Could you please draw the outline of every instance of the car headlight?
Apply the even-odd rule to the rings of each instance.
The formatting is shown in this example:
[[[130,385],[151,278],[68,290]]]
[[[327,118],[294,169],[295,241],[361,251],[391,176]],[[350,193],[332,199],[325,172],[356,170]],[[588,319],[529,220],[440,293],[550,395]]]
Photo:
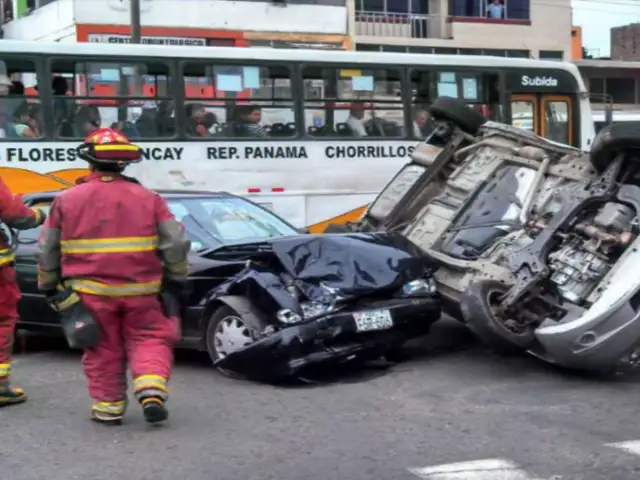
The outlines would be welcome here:
[[[437,288],[435,280],[432,277],[427,279],[420,279],[411,281],[407,283],[402,287],[402,291],[403,295],[408,297],[413,296],[431,295],[437,293]]]
[[[278,311],[276,315],[277,319],[282,323],[289,324],[293,324],[298,323],[302,321],[302,317],[295,312],[289,309],[283,309]]]
[[[302,312],[305,319],[313,318],[330,312],[334,308],[330,305],[321,303],[313,301],[301,303]]]
[[[295,324],[307,319],[317,317],[330,312],[333,310],[333,306],[313,301],[308,302],[304,302],[300,304],[302,312],[302,316],[289,309],[285,309],[278,311],[276,315],[278,320],[282,323],[289,324]]]

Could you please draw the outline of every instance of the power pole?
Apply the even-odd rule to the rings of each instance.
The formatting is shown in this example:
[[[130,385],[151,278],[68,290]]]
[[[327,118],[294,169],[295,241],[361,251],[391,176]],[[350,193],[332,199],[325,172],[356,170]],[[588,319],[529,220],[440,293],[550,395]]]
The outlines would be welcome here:
[[[141,44],[141,23],[140,4],[140,0],[130,0],[130,8],[131,12],[130,16],[131,26],[131,43],[136,44]]]

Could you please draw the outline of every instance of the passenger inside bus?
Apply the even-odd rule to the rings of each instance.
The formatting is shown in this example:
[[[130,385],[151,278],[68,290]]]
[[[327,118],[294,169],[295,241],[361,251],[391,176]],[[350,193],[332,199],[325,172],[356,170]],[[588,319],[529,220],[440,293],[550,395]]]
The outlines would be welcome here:
[[[235,107],[232,117],[232,126],[234,136],[243,138],[252,137],[263,138],[269,136],[269,134],[265,128],[260,123],[262,119],[262,115],[260,107],[252,105],[240,105]],[[277,129],[282,125],[274,124],[270,126],[273,131],[274,127]],[[280,132],[274,131],[275,136]]]
[[[16,134],[20,137],[37,138],[41,136],[40,128],[43,123],[41,105],[35,104],[30,104],[24,101],[15,112],[13,122]]]
[[[415,105],[413,113],[413,134],[415,138],[426,138],[430,133],[432,129],[431,121],[430,116],[428,112],[428,106],[420,105]]]
[[[365,114],[365,109],[364,105],[359,105],[354,107],[349,110],[349,115],[347,119],[346,123],[349,128],[349,135],[356,137],[364,137],[368,136],[367,132],[365,128],[364,120]]]

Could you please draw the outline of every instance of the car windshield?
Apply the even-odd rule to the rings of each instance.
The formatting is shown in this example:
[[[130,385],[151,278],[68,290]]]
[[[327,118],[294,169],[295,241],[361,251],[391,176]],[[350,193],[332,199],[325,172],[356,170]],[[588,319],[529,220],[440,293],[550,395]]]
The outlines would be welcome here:
[[[203,196],[199,197],[165,198],[171,211],[178,221],[183,224],[192,243],[192,250],[196,251],[216,247],[225,244],[239,243],[298,234],[296,230],[273,213],[239,197]],[[39,237],[39,228],[20,232],[20,239],[27,242],[35,240]],[[37,204],[36,206],[48,212],[50,204]]]
[[[199,197],[191,198],[169,199],[167,203],[174,216],[184,225],[192,242],[192,250],[215,247],[224,244],[237,243],[298,234],[296,230],[272,213],[238,197]]]

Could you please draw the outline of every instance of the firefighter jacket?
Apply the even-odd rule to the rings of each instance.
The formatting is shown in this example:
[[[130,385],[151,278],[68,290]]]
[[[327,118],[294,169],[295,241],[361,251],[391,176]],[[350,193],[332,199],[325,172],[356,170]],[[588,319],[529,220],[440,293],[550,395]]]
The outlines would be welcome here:
[[[80,180],[76,186],[56,197],[40,238],[38,278],[39,288],[44,291],[53,290],[61,284],[81,293],[119,297],[154,294],[160,291],[163,278],[183,280],[188,272],[187,256],[190,250],[190,243],[182,226],[170,212],[166,203],[159,195],[121,176],[95,172]]]
[[[4,182],[0,178],[0,220],[12,229],[23,230],[34,228],[40,225],[45,217],[43,212],[37,209],[28,208],[23,202],[20,196],[14,196]],[[0,266],[8,264],[15,260],[15,256],[13,252],[10,248],[9,241],[4,235],[0,235]]]

